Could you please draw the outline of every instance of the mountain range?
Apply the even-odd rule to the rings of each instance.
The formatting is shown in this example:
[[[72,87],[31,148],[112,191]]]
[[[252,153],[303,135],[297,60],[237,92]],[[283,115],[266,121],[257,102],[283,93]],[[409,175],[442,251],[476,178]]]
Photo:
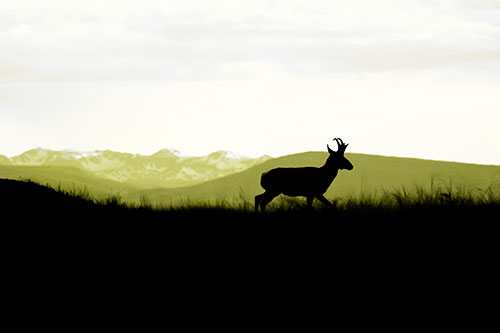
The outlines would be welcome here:
[[[0,155],[0,165],[22,167],[56,167],[75,168],[105,180],[128,184],[140,188],[163,187],[173,188],[192,185],[228,175],[245,169],[268,160],[270,156],[263,156],[259,158],[251,158],[237,155],[227,151],[218,151],[205,156],[198,157],[182,155],[179,151],[170,149],[163,149],[149,156],[144,155],[116,152],[110,150],[86,152],[68,151],[70,150],[58,151],[36,148],[10,158]]]

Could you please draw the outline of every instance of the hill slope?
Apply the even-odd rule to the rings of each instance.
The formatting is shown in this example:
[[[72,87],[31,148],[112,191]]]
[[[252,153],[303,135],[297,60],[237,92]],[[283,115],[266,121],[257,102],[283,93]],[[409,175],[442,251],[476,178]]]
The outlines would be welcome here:
[[[74,167],[20,166],[11,166],[0,165],[0,178],[16,180],[30,180],[56,188],[60,188],[66,191],[80,191],[87,190],[93,197],[102,198],[123,193],[126,191],[134,191],[138,189],[131,184],[123,183],[101,178]]]
[[[500,166],[490,166],[416,159],[378,156],[361,154],[345,154],[355,167],[352,172],[341,170],[326,194],[326,198],[351,197],[357,197],[380,194],[385,190],[391,191],[405,186],[411,189],[418,185],[428,190],[431,186],[463,186],[469,190],[484,189],[496,184],[500,184]],[[125,198],[132,201],[147,200],[152,203],[161,203],[165,204],[192,201],[206,201],[229,200],[241,198],[253,203],[253,197],[264,191],[260,186],[260,177],[262,173],[276,167],[322,166],[327,157],[327,153],[315,152],[307,152],[269,160],[241,172],[197,185],[172,189],[161,188],[128,192]]]

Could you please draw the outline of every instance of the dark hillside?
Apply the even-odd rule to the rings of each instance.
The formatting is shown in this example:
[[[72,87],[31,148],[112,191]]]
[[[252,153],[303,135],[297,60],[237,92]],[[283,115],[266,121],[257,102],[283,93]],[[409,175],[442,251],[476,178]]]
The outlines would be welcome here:
[[[85,198],[71,195],[28,181],[18,181],[7,179],[0,179],[0,205],[4,219],[11,222],[18,221],[22,221],[26,219],[33,219],[42,223],[51,222],[53,218],[72,220],[92,214],[97,212],[98,207],[92,201]]]
[[[490,247],[497,243],[490,238],[496,237],[497,218],[500,214],[500,198],[496,197],[480,202],[471,202],[461,198],[448,197],[444,200],[431,198],[397,203],[391,206],[384,202],[358,201],[348,202],[334,210],[320,209],[308,211],[301,207],[291,205],[272,210],[264,214],[254,214],[252,206],[204,205],[195,205],[164,209],[153,209],[148,206],[135,206],[125,205],[115,198],[97,202],[88,197],[58,191],[30,182],[0,179],[0,203],[2,227],[16,228],[18,238],[24,242],[28,239],[41,248],[51,245],[46,241],[65,242],[70,247],[77,245],[82,253],[93,250],[97,244],[114,252],[126,249],[137,249],[144,252],[150,249],[171,257],[182,258],[188,253],[196,257],[202,255],[197,249],[203,248],[202,252],[216,248],[222,256],[240,260],[238,251],[242,251],[251,257],[258,253],[267,258],[268,248],[280,253],[285,250],[299,255],[311,251],[333,256],[335,262],[340,257],[364,256],[365,249],[383,251],[392,256],[403,256],[402,248],[414,256],[427,252],[433,256],[436,248],[456,253],[474,251],[490,251]],[[65,248],[56,248],[58,254]]]

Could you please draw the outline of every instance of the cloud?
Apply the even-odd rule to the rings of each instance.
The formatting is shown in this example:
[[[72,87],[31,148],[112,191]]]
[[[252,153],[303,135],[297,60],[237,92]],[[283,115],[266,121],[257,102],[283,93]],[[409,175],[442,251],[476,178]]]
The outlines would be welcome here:
[[[2,54],[0,61],[0,80],[175,80],[212,79],[251,74],[253,67],[259,74],[264,70],[292,73],[308,71],[330,73],[350,71],[381,71],[405,69],[414,70],[461,64],[485,64],[498,63],[500,27],[489,20],[477,20],[477,15],[467,16],[472,11],[483,11],[496,3],[483,0],[477,6],[466,0],[461,6],[447,6],[451,1],[433,1],[383,0],[374,2],[317,0],[308,2],[272,1],[243,1],[185,2],[155,1],[138,2],[130,1],[111,1],[67,2],[54,0],[20,5],[10,2],[10,7],[5,7],[0,22],[0,47]]]
[[[467,7],[477,10],[500,10],[500,2],[497,0],[463,0],[463,4]]]

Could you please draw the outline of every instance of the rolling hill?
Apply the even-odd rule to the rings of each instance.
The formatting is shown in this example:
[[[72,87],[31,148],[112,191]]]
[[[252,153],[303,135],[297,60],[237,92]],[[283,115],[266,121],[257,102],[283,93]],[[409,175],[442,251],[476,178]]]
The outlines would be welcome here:
[[[491,166],[417,159],[346,153],[346,157],[354,164],[354,170],[350,172],[342,169],[325,195],[329,199],[338,198],[370,196],[382,194],[384,190],[390,191],[404,187],[414,191],[416,186],[426,189],[432,187],[453,187],[467,191],[480,191],[490,187],[500,186],[500,166]],[[317,152],[309,152],[291,155],[269,160],[243,171],[197,185],[172,189],[161,188],[132,191],[128,192],[124,198],[131,201],[146,201],[156,204],[217,201],[239,199],[243,199],[253,204],[253,197],[264,191],[260,186],[260,175],[271,168],[279,167],[321,166],[327,158],[327,153]]]

